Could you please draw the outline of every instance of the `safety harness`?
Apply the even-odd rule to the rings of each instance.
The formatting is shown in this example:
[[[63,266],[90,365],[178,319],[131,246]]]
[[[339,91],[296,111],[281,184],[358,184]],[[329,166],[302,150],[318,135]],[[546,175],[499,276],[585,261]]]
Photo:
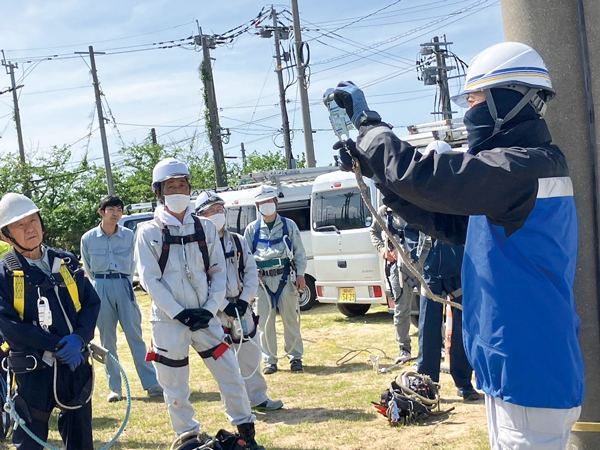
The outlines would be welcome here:
[[[415,424],[431,416],[437,416],[446,414],[452,411],[454,407],[444,411],[440,410],[439,384],[432,381],[429,376],[420,374],[411,369],[407,368],[391,382],[390,387],[382,393],[380,403],[372,402],[376,410],[387,418],[391,426],[397,426]]]
[[[225,246],[224,239],[222,238],[220,239],[222,248],[224,253],[225,259],[236,258],[234,259],[237,269],[238,267],[238,282],[240,285],[243,283],[245,268],[242,245],[241,244],[239,236],[235,233],[231,233],[235,246],[236,247],[229,252],[226,251]]]
[[[163,242],[160,257],[158,262],[162,274],[164,272],[169,256],[170,246],[174,244],[179,245],[184,245],[193,242],[198,242],[199,247],[203,260],[207,278],[209,277],[208,272],[210,265],[206,237],[200,220],[196,215],[191,215],[194,221],[195,231],[193,234],[184,236],[174,236],[170,234],[169,230],[157,216],[155,219],[162,231]]]
[[[280,281],[276,291],[272,292],[268,286],[264,283],[264,288],[269,296],[272,309],[277,307],[280,297],[286,284],[292,268],[292,264],[289,260],[288,263],[284,264],[283,268],[268,270],[261,269],[261,273],[264,275],[271,276],[281,275]],[[257,248],[258,243],[266,243],[268,247],[284,242],[287,248],[291,251],[292,247],[292,242],[289,236],[289,231],[286,217],[281,217],[283,229],[282,230],[282,237],[273,239],[260,239],[260,232],[262,219],[259,217],[255,224],[255,231],[252,246],[252,253],[254,254]],[[279,261],[283,262],[286,260],[281,260]]]

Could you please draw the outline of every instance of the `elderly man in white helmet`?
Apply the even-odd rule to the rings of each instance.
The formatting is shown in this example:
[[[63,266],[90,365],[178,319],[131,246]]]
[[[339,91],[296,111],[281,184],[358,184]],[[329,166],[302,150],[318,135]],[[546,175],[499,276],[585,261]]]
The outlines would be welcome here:
[[[48,436],[48,421],[54,408],[60,408],[58,428],[67,450],[93,450],[91,394],[93,390],[93,375],[87,346],[92,339],[100,307],[100,300],[74,255],[65,251],[53,249],[43,244],[44,231],[40,211],[32,200],[21,194],[7,193],[0,199],[0,228],[3,240],[14,248],[4,255],[0,267],[0,334],[11,350],[3,363],[7,365],[16,385],[9,386],[13,394],[17,411],[31,432],[44,442]],[[13,432],[13,444],[20,450],[41,449],[40,445],[24,431],[23,427],[17,427]]]
[[[267,395],[267,383],[260,369],[262,351],[257,330],[258,318],[254,313],[251,306],[257,293],[259,282],[257,267],[247,242],[241,235],[229,231],[226,227],[225,201],[217,194],[211,191],[203,191],[197,198],[195,204],[197,214],[212,221],[217,228],[224,253],[226,262],[227,280],[227,301],[222,311],[218,313],[226,332],[230,337],[237,351],[238,361],[252,407],[259,411],[274,411],[282,408],[284,403],[280,400],[272,400]]]
[[[543,116],[547,101],[555,95],[548,71],[539,54],[529,46],[512,41],[489,47],[474,58],[467,73],[464,91],[453,100],[469,108],[463,119],[468,132],[469,151],[421,155],[410,145],[398,139],[375,111],[369,110],[363,93],[351,82],[340,83],[334,94],[338,104],[347,111],[360,134],[357,143],[347,142],[341,153],[344,166],[356,157],[364,174],[374,180],[384,196],[384,202],[411,224],[427,234],[454,244],[466,244],[462,270],[463,302],[463,337],[467,356],[475,372],[478,387],[485,392],[490,440],[493,449],[564,449],[572,427],[579,417],[584,393],[583,361],[578,339],[580,320],[575,311],[573,288],[577,253],[577,220],[572,186],[565,157],[552,140]]]
[[[304,273],[307,265],[306,256],[297,224],[291,220],[280,216],[277,212],[277,192],[272,186],[262,185],[255,190],[255,202],[260,214],[259,218],[247,226],[244,235],[256,260],[261,278],[261,286],[258,291],[257,311],[259,316],[259,331],[263,354],[264,374],[274,374],[278,369],[277,341],[275,323],[277,307],[282,319],[284,330],[285,352],[290,362],[291,372],[303,372],[303,345],[300,327],[299,292],[305,287]]]
[[[190,402],[189,367],[189,346],[197,351],[217,381],[227,416],[238,429],[247,450],[265,449],[256,443],[253,414],[237,361],[224,332],[217,314],[225,305],[226,279],[225,262],[216,227],[211,221],[194,216],[190,201],[190,174],[186,165],[174,158],[165,158],[154,167],[152,187],[160,204],[156,210],[154,219],[139,226],[136,234],[135,257],[141,284],[151,297],[152,347],[146,359],[156,362],[158,380],[164,391],[164,396],[174,430],[181,439],[191,434],[205,441],[205,433],[199,433],[200,425],[194,418],[194,409]]]

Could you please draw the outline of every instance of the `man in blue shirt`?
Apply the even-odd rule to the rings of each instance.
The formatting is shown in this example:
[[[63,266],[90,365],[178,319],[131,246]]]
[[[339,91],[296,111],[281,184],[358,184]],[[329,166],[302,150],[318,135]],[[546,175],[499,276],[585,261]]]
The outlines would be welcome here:
[[[117,356],[117,325],[119,321],[127,339],[140,380],[149,397],[157,397],[162,395],[162,389],[157,381],[155,370],[151,362],[145,362],[146,347],[142,337],[141,320],[142,316],[134,294],[131,279],[134,268],[133,254],[134,234],[130,229],[117,225],[123,214],[123,202],[118,196],[108,196],[101,201],[98,211],[102,219],[101,224],[85,233],[81,240],[81,253],[85,270],[102,301],[97,324],[102,345],[110,351],[113,355]],[[110,391],[107,400],[113,402],[122,400],[121,377],[116,363],[109,358],[105,367]]]

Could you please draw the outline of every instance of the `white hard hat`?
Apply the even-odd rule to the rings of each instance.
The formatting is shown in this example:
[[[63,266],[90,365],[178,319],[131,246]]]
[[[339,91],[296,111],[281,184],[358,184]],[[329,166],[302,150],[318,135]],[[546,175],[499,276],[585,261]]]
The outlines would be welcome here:
[[[444,152],[453,150],[449,144],[442,140],[436,140],[428,144],[423,153],[427,154],[432,151],[438,154],[444,153]]]
[[[504,42],[490,47],[475,56],[470,63],[466,76],[465,86],[462,92],[451,98],[455,103],[464,108],[468,108],[467,97],[469,93],[500,87],[514,89],[524,93],[530,89],[541,90],[545,93],[543,100],[548,100],[554,96],[554,91],[547,67],[538,52],[526,44],[515,42]],[[525,92],[520,87],[526,87]]]
[[[186,164],[174,158],[170,157],[164,159],[157,163],[153,170],[153,176],[152,181],[153,187],[156,183],[160,183],[168,179],[173,178],[185,177],[186,179],[190,179],[190,173]]]
[[[195,211],[197,214],[201,213],[213,205],[216,204],[224,205],[225,201],[217,194],[213,191],[204,191],[199,194],[195,201]]]
[[[271,199],[276,199],[278,195],[276,189],[270,186],[266,185],[262,185],[256,188],[254,199],[256,203],[265,201]]]
[[[0,230],[7,226],[20,220],[28,216],[40,212],[39,208],[35,205],[33,201],[24,195],[15,193],[6,193],[0,201]]]

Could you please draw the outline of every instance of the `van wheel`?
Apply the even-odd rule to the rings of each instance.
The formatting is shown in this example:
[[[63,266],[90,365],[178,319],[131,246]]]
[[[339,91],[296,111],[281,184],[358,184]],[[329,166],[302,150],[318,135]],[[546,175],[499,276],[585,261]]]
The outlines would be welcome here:
[[[353,317],[363,315],[365,315],[370,308],[372,304],[355,304],[337,303],[337,307],[340,312],[344,315],[348,317]]]
[[[317,300],[316,290],[315,285],[315,280],[309,276],[304,277],[306,281],[306,285],[300,293],[299,306],[301,311],[306,311],[311,309],[315,304]]]

